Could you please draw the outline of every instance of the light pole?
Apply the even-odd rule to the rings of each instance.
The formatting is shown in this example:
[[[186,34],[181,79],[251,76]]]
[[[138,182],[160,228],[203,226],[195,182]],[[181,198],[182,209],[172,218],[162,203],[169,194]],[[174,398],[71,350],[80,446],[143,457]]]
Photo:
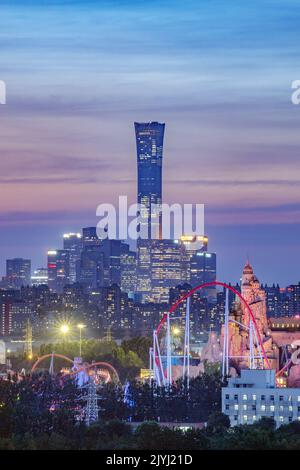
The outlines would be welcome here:
[[[84,324],[78,324],[77,327],[79,330],[79,354],[80,358],[82,354],[82,329],[86,327],[85,326]]]

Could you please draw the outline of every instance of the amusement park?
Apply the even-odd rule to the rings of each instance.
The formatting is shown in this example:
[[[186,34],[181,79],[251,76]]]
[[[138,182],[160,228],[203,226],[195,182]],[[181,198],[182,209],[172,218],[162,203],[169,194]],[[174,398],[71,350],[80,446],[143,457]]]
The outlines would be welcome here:
[[[219,394],[214,411],[222,409],[224,414],[229,415],[230,410],[221,397],[227,395],[228,387],[231,382],[239,380],[247,370],[255,379],[255,374],[274,374],[273,385],[264,386],[291,394],[296,393],[298,402],[298,389],[300,381],[299,351],[300,339],[300,331],[290,331],[287,323],[287,331],[278,331],[267,317],[265,295],[248,261],[243,271],[240,289],[219,281],[201,284],[193,288],[171,305],[163,315],[153,331],[152,336],[138,341],[144,350],[134,348],[134,339],[127,347],[127,357],[121,346],[116,345],[110,335],[97,345],[103,350],[101,356],[95,352],[86,353],[87,340],[83,340],[84,323],[76,325],[79,335],[79,341],[68,342],[66,338],[72,327],[70,323],[62,323],[59,327],[61,333],[65,338],[63,343],[51,344],[39,350],[39,355],[33,348],[32,328],[27,323],[24,347],[27,369],[23,367],[17,370],[12,367],[2,371],[2,379],[9,381],[45,381],[54,380],[62,389],[71,382],[75,387],[77,398],[77,419],[84,422],[88,427],[99,420],[106,412],[103,406],[103,393],[109,390],[112,395],[117,391],[119,404],[123,406],[121,417],[129,422],[145,418],[141,396],[143,388],[157,398],[161,393],[170,400],[182,394],[188,402],[191,396],[199,402],[199,411],[193,415],[186,411],[173,418],[177,421],[192,421],[196,418],[204,424],[208,417],[200,410],[203,390],[195,388],[195,384],[210,372],[218,382],[216,388]],[[211,287],[221,289],[225,292],[224,313],[220,333],[211,331],[200,352],[196,350],[191,339],[191,304],[194,296]],[[172,417],[163,412],[152,410],[151,419],[158,421],[163,419],[171,421]],[[277,416],[274,408],[273,417],[283,420],[283,414]],[[124,364],[128,365],[131,360],[132,369],[124,369]],[[286,319],[295,330],[293,322],[297,320]],[[55,410],[55,403],[50,404],[50,409]],[[230,306],[229,293],[234,299]],[[69,355],[77,350],[77,355]],[[240,418],[245,420],[245,412]],[[258,417],[262,417],[267,414],[261,413]],[[248,374],[248,382],[252,380]],[[290,417],[286,416],[287,423]]]

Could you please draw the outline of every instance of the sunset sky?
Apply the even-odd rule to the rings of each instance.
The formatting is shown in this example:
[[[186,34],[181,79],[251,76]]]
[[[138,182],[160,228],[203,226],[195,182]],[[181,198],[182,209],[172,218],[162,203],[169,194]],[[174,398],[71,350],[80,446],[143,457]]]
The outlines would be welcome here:
[[[103,202],[115,203],[119,195],[128,195],[133,203],[136,198],[136,153],[133,122],[154,120],[166,123],[164,155],[164,202],[205,203],[206,231],[210,239],[210,249],[218,254],[218,280],[237,282],[247,256],[262,282],[286,284],[299,282],[300,275],[300,107],[291,103],[291,82],[300,78],[300,4],[298,0],[153,0],[149,2],[133,0],[87,1],[0,0],[0,78],[7,84],[7,104],[0,107],[0,134],[1,180],[0,203],[0,273],[4,275],[5,259],[9,257],[27,257],[33,259],[33,267],[46,266],[46,249],[61,246],[62,233],[97,223],[96,206]]]

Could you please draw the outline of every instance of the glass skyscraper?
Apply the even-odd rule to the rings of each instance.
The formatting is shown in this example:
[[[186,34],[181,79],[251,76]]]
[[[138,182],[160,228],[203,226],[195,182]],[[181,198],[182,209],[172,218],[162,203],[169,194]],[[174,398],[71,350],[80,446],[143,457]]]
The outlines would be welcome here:
[[[150,300],[151,296],[151,239],[161,238],[161,213],[160,206],[162,202],[162,172],[163,144],[165,124],[156,122],[140,123],[135,122],[135,128],[137,151],[138,184],[137,193],[138,202],[141,206],[140,221],[140,230],[141,238],[138,238],[137,251],[138,284],[137,288],[142,300]]]
[[[159,238],[160,234],[159,225],[160,213],[157,213],[152,205],[161,205],[162,201],[162,172],[163,144],[165,124],[153,122],[147,123],[135,123],[135,127],[137,150],[138,178],[138,203],[142,205],[147,209],[147,213],[142,219],[141,224],[147,224],[146,233],[148,233],[148,238]],[[151,215],[153,224],[154,221],[154,226],[151,233]],[[140,228],[142,232],[143,227]]]

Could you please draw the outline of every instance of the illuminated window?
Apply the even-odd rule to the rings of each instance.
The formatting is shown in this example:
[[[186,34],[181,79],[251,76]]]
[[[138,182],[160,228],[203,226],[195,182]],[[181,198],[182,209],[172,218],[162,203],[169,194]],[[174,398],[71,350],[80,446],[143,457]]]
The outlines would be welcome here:
[[[266,407],[265,405],[261,405],[261,411],[265,411]]]
[[[247,410],[247,405],[243,405],[243,410]]]
[[[283,416],[279,416],[279,421],[282,422],[284,421],[284,417]]]
[[[254,414],[253,416],[253,421],[257,420],[256,419],[256,416]]]
[[[252,397],[253,400],[256,400],[257,397],[256,394],[253,394]]]
[[[270,406],[270,411],[274,411],[275,410],[275,406],[273,405]]]
[[[234,407],[235,410],[238,410],[239,409],[239,405],[235,404]]]
[[[289,406],[289,411],[292,411],[293,409],[293,407],[291,406]]]
[[[248,418],[247,415],[244,415],[243,417],[244,421],[247,421]]]
[[[247,395],[245,393],[243,396],[243,400],[247,400]]]

